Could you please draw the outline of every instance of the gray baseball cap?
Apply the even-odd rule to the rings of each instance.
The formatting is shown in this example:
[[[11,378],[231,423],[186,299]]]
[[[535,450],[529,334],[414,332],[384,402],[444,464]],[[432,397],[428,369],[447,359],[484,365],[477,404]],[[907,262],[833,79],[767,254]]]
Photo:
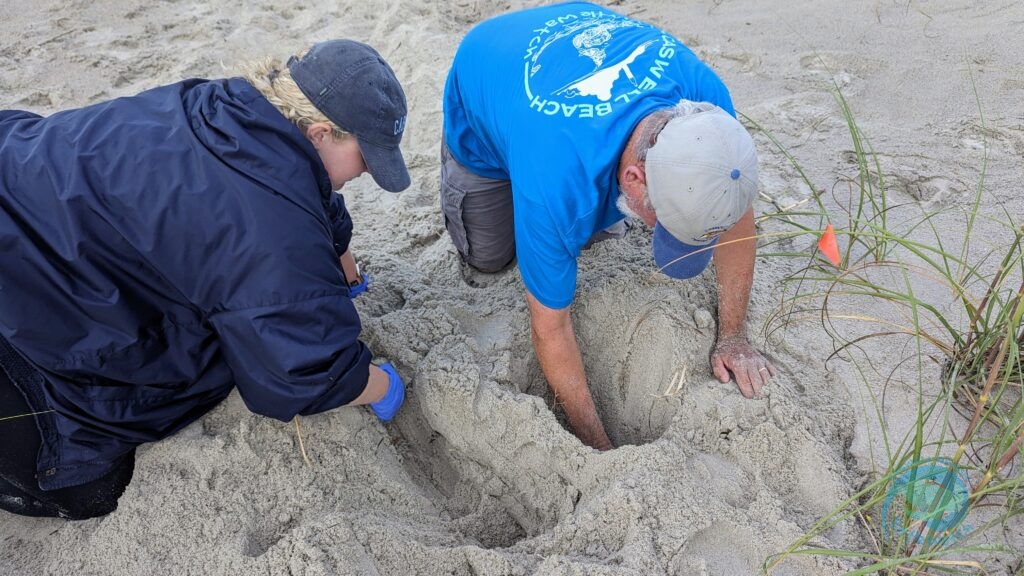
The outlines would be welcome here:
[[[378,185],[389,192],[398,192],[410,186],[410,178],[399,146],[406,123],[407,109],[405,94],[393,71],[376,50],[365,44],[350,40],[332,40],[315,44],[302,58],[291,57],[288,62],[288,67],[295,82],[306,97],[337,126],[356,137],[369,172]]]
[[[716,242],[720,234],[733,226],[752,204],[757,192],[758,169],[756,151],[752,138],[740,122],[718,106],[703,105],[695,112],[674,118],[667,123],[646,156],[645,167],[649,197],[657,218],[653,242],[653,253],[656,264],[667,275],[678,278],[692,277],[701,271],[709,261],[713,250],[708,248]]]

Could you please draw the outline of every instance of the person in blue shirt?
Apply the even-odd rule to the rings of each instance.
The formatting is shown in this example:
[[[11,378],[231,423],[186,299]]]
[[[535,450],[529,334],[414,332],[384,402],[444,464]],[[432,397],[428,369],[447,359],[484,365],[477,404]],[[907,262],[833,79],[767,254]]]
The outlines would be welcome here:
[[[82,519],[110,513],[131,478],[136,446],[170,436],[214,407],[236,387],[250,411],[284,421],[345,406],[369,404],[379,419],[390,421],[404,400],[404,384],[391,364],[371,365],[372,354],[359,339],[360,321],[351,299],[367,288],[348,247],[353,225],[338,189],[367,170],[382,188],[396,193],[410,184],[399,146],[407,117],[405,95],[391,68],[371,46],[347,40],[321,42],[283,66],[269,61],[252,66],[244,78],[190,80],[43,118],[23,111],[0,111],[0,433],[0,508],[17,514]]]
[[[447,229],[464,262],[483,272],[498,272],[516,261],[526,289],[535,350],[542,369],[574,432],[584,443],[603,450],[611,447],[590,394],[569,314],[576,287],[578,255],[591,242],[624,233],[623,217],[633,216],[654,228],[653,256],[660,269],[674,278],[689,278],[701,272],[714,255],[719,285],[718,339],[712,357],[713,374],[726,383],[732,375],[744,397],[754,397],[774,373],[774,367],[745,337],[745,319],[753,273],[755,242],[752,206],[757,184],[757,160],[752,139],[736,118],[729,92],[717,75],[676,38],[657,28],[593,4],[575,2],[518,11],[493,18],[475,26],[461,42],[448,75],[444,93],[444,131],[441,156],[441,205]]]

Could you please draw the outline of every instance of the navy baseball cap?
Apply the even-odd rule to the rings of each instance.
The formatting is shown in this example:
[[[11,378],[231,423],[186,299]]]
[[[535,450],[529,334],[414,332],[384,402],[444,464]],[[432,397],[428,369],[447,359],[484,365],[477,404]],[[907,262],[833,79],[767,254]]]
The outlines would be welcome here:
[[[365,44],[350,40],[332,40],[314,44],[302,58],[289,58],[288,65],[292,77],[302,92],[326,117],[343,130],[355,136],[368,169],[376,183],[389,192],[398,192],[410,186],[410,177],[399,147],[407,118],[407,108],[405,94],[393,71],[376,50]]]

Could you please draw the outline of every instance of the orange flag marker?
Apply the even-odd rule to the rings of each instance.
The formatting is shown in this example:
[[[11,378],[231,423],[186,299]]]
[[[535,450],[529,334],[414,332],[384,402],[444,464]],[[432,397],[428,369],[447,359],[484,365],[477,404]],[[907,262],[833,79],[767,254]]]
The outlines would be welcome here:
[[[839,266],[840,262],[840,256],[838,244],[832,224],[828,224],[818,243],[818,248],[834,266]]]

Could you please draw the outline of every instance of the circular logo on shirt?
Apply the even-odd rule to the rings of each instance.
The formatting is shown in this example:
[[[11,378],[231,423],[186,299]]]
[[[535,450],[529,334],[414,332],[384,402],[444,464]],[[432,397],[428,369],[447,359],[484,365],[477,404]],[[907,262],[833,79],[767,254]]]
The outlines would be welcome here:
[[[536,27],[524,53],[524,84],[529,106],[540,114],[573,118],[591,118],[610,115],[615,108],[656,87],[670,65],[671,59],[680,47],[676,40],[649,25],[604,10],[590,9],[568,13],[546,21]],[[648,32],[639,34],[628,31],[642,29]]]

